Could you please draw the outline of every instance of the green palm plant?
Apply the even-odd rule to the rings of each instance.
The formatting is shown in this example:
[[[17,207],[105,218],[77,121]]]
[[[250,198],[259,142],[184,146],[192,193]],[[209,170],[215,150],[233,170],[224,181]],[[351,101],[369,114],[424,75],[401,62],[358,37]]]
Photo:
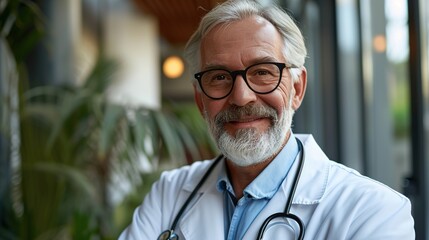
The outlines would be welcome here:
[[[22,214],[22,204],[16,203],[21,201],[21,197],[19,189],[20,177],[17,164],[11,159],[13,154],[16,161],[16,152],[10,153],[6,150],[13,148],[17,150],[17,141],[11,139],[16,139],[18,134],[16,125],[19,112],[20,104],[18,100],[20,93],[19,89],[23,89],[26,85],[26,74],[24,60],[27,54],[41,38],[43,34],[43,18],[37,7],[33,2],[24,0],[8,0],[0,2],[0,53],[2,58],[1,81],[0,94],[1,98],[0,109],[0,142],[7,144],[1,146],[0,163],[1,174],[0,179],[0,239],[13,239],[17,238],[19,230],[19,218],[16,216]]]
[[[178,111],[178,107],[170,106],[170,111],[161,111],[142,108],[133,109],[109,102],[105,94],[113,75],[116,64],[101,58],[94,68],[82,87],[73,88],[67,87],[40,87],[29,90],[25,95],[25,108],[21,118],[22,140],[22,162],[25,173],[22,178],[24,206],[28,206],[25,219],[29,221],[27,232],[32,232],[33,216],[46,216],[45,227],[37,228],[45,230],[35,236],[41,236],[49,229],[58,229],[49,233],[48,238],[56,237],[67,232],[70,223],[73,219],[86,217],[87,221],[92,223],[93,229],[79,229],[79,232],[91,232],[105,237],[115,235],[109,230],[114,229],[111,222],[113,207],[109,199],[109,189],[113,172],[122,173],[127,181],[141,175],[134,169],[139,169],[141,163],[134,159],[139,156],[156,166],[166,158],[175,160],[174,165],[185,164],[184,160],[193,161],[201,158],[201,148],[212,152],[214,148],[209,139],[202,130],[201,123],[197,124],[199,117],[182,111]],[[42,199],[32,206],[37,198],[43,198],[45,195],[58,197],[46,202],[46,208],[41,207]],[[43,188],[48,192],[42,196],[38,190]],[[52,212],[53,216],[49,216],[47,209],[57,209]],[[192,128],[197,129],[191,135]],[[76,234],[76,231],[68,234]]]
[[[106,90],[114,79],[118,66],[114,61],[108,60],[101,56],[82,86],[46,86],[28,89],[25,78],[25,55],[43,34],[42,27],[43,19],[33,3],[23,0],[9,0],[0,14],[1,41],[6,43],[17,68],[12,70],[18,72],[19,79],[8,79],[20,83],[19,100],[19,154],[20,163],[8,180],[12,190],[1,196],[2,216],[0,220],[0,239],[90,239],[94,238],[107,239],[116,237],[118,229],[113,221],[113,213],[115,206],[111,200],[112,179],[117,176],[133,186],[139,185],[148,174],[140,172],[142,158],[156,168],[164,163],[179,165],[214,153],[215,149],[195,107],[171,104],[163,110],[155,110],[143,107],[133,108],[109,102],[106,95]],[[4,104],[2,108],[2,119],[8,119],[10,104]],[[6,131],[2,131],[2,136],[8,139],[12,138]],[[11,178],[19,180],[12,184]]]

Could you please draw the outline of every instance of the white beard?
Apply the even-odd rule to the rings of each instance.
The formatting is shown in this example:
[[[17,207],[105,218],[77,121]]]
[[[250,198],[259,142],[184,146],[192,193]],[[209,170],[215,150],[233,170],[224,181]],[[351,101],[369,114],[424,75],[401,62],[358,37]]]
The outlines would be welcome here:
[[[219,149],[225,156],[229,160],[236,165],[244,167],[254,165],[265,161],[279,152],[281,148],[285,143],[287,135],[291,127],[294,111],[291,106],[291,98],[290,103],[282,109],[282,114],[279,118],[275,109],[265,106],[252,105],[241,107],[234,106],[219,113],[214,120],[209,120],[207,112],[204,114],[207,121],[212,135],[216,141]],[[245,114],[268,117],[272,120],[272,125],[265,133],[258,133],[256,129],[250,128],[237,131],[235,136],[231,136],[228,132],[224,130],[224,125],[226,121],[239,118]]]

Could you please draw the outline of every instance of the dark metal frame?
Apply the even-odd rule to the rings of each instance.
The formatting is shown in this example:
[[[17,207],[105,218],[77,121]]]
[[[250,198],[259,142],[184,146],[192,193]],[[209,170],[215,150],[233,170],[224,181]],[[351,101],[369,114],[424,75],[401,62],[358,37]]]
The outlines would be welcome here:
[[[297,0],[293,1],[281,1],[281,5],[296,19],[299,24],[305,21],[305,8],[307,4],[314,3],[317,5],[320,18],[318,24],[318,33],[320,37],[317,41],[318,46],[315,46],[315,53],[311,57],[316,62],[313,74],[318,76],[315,80],[321,82],[316,86],[311,86],[318,89],[314,91],[319,91],[323,97],[308,104],[313,105],[321,108],[321,116],[314,112],[314,106],[309,106],[305,103],[295,115],[294,128],[297,132],[310,132],[314,134],[319,143],[330,158],[338,160],[341,155],[341,139],[340,130],[341,128],[339,98],[339,80],[337,67],[338,59],[338,54],[336,11],[336,5],[335,0]],[[312,118],[318,118],[317,123],[310,120]]]
[[[425,148],[429,145],[426,139],[424,121],[425,109],[429,106],[425,106],[423,90],[422,65],[421,28],[420,23],[419,0],[408,0],[409,34],[409,45],[410,49],[409,64],[411,108],[411,134],[412,164],[413,174],[408,181],[405,191],[409,196],[413,203],[413,212],[415,221],[416,239],[429,239],[429,233],[427,228],[428,222],[428,209],[429,201],[428,197],[429,181],[427,174],[429,169],[429,165],[427,153]]]

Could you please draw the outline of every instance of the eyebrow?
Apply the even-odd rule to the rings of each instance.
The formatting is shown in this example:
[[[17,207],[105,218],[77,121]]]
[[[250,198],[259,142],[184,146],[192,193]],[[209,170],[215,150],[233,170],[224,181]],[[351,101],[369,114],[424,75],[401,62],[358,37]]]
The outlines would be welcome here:
[[[203,71],[215,69],[222,69],[229,70],[226,66],[218,64],[209,64],[202,69],[201,70]]]
[[[252,60],[248,66],[259,63],[266,62],[283,62],[271,56],[263,56],[265,57],[261,57],[253,59]]]
[[[252,65],[259,63],[268,62],[282,62],[277,59],[272,57],[273,56],[263,56],[265,57],[261,57],[253,59],[249,62],[248,63],[250,64],[246,64],[245,68]],[[204,71],[214,69],[220,69],[231,70],[231,69],[224,65],[218,64],[209,64],[203,68],[202,71]]]

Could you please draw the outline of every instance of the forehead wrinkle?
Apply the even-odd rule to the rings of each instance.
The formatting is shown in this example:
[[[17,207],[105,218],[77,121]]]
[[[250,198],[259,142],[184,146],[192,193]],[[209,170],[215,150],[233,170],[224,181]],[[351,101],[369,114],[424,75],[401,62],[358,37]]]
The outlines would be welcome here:
[[[285,60],[282,51],[278,52],[283,46],[280,33],[270,22],[265,19],[260,17],[253,16],[248,18],[227,23],[220,24],[212,28],[203,38],[200,47],[201,61],[199,66],[202,70],[215,68],[230,69],[240,69],[251,65],[257,63],[265,61],[276,62],[284,62]],[[255,23],[250,29],[243,29],[241,24],[245,21],[250,19]],[[226,49],[233,49],[236,45],[241,46],[243,39],[245,45],[235,53]],[[260,37],[262,35],[271,34],[273,29],[276,34],[272,38]],[[231,57],[236,58],[234,66],[229,65],[231,62]],[[245,35],[240,37],[234,36],[238,34]],[[237,31],[233,27],[240,26]],[[222,42],[222,46],[215,43]],[[210,56],[209,59],[202,56]],[[253,37],[256,41],[251,41]],[[255,28],[259,30],[255,32]],[[250,36],[248,34],[250,30]]]
[[[261,56],[263,57],[259,57],[253,58],[249,61],[242,60],[243,64],[244,62],[246,63],[242,65],[246,68],[255,64],[267,62],[278,62],[279,60],[271,56]],[[222,63],[205,63],[203,68],[202,71],[213,69],[222,69],[231,71],[238,70],[243,70],[241,69],[232,69]]]

